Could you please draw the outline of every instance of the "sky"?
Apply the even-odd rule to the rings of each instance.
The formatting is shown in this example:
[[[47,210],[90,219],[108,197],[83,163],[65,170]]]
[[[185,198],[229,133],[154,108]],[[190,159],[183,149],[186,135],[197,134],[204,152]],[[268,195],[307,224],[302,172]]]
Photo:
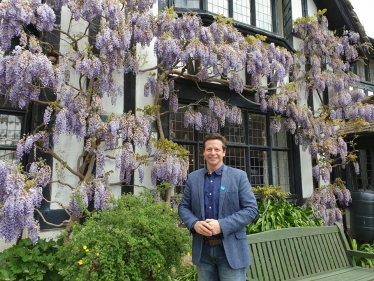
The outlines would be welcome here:
[[[374,5],[374,1],[370,0],[350,0],[351,3],[359,19],[365,30],[367,36],[374,38],[374,30],[373,17]]]

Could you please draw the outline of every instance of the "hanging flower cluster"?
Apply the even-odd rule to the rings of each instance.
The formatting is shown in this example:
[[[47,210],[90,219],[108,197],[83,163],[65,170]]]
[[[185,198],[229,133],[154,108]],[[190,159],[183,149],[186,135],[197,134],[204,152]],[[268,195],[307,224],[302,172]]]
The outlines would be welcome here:
[[[189,158],[188,160],[189,151],[180,146],[173,142],[165,139],[162,139],[157,141],[155,145],[156,149],[154,156],[154,164],[152,168],[151,175],[152,184],[156,186],[160,182],[166,182],[172,185],[180,185],[187,179],[187,175],[189,166]]]
[[[113,195],[108,185],[108,177],[104,177],[100,179],[95,179],[89,182],[85,182],[80,184],[80,186],[73,191],[70,200],[68,209],[70,213],[77,217],[80,216],[86,212],[90,202],[93,200],[94,204],[94,208],[97,210],[102,210],[110,208],[112,206],[111,199]]]
[[[315,215],[322,218],[325,221],[326,225],[332,225],[336,222],[343,223],[343,211],[344,207],[349,205],[352,201],[351,194],[349,190],[345,187],[345,183],[338,178],[333,184],[326,185],[314,190],[313,194],[306,200],[304,207],[311,207],[316,210]]]
[[[28,234],[34,243],[37,241],[39,232],[39,224],[34,217],[34,208],[40,207],[42,200],[42,189],[50,182],[51,174],[51,168],[42,162],[34,162],[30,164],[29,171],[26,173],[21,165],[17,165],[13,163],[0,160],[0,236],[9,242],[21,235],[23,230],[27,230]]]

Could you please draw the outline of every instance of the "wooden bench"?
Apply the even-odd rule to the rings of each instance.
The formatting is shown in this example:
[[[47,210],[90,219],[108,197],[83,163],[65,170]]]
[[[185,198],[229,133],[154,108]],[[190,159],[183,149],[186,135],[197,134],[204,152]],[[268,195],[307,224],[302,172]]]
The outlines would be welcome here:
[[[308,227],[282,229],[248,235],[247,236],[248,243],[252,254],[252,265],[247,268],[247,280],[265,281],[298,280],[350,281],[367,280],[365,281],[374,280],[374,269],[364,268],[356,266],[353,257],[354,256],[365,258],[374,258],[374,253],[367,253],[351,250],[348,242],[341,227],[337,225],[332,226]]]

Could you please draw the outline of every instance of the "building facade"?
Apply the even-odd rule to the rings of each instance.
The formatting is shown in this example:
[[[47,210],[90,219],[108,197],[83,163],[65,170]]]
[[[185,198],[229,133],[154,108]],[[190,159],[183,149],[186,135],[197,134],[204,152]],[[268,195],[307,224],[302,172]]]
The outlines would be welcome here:
[[[253,186],[265,186],[270,185],[281,186],[295,197],[301,203],[303,199],[309,197],[318,184],[312,177],[312,162],[309,154],[296,145],[294,136],[283,130],[273,136],[270,131],[270,122],[274,116],[270,113],[263,113],[258,106],[233,95],[228,88],[214,84],[202,83],[198,86],[190,81],[177,79],[174,87],[179,90],[179,104],[189,104],[204,98],[206,91],[213,92],[217,96],[242,110],[243,121],[241,125],[226,125],[218,129],[229,141],[225,160],[226,164],[246,171]],[[364,41],[374,41],[367,38],[348,0],[321,1],[317,0],[248,0],[244,1],[218,0],[165,0],[155,5],[153,12],[155,14],[164,8],[173,6],[177,13],[193,12],[198,14],[206,25],[211,24],[217,14],[232,18],[234,26],[245,35],[254,35],[259,34],[267,37],[266,41],[285,48],[292,52],[297,51],[300,40],[293,32],[293,21],[301,16],[314,15],[318,10],[327,8],[326,16],[329,20],[329,27],[340,32],[345,28],[359,32]],[[2,101],[0,111],[0,150],[3,158],[15,159],[12,152],[16,150],[15,142],[25,134],[32,132],[42,118],[43,108],[32,106],[23,110],[15,108]],[[176,113],[164,114],[162,125],[167,138],[181,145],[189,151],[189,172],[204,166],[201,148],[204,134],[184,125],[184,109]],[[118,98],[116,107],[111,106],[109,97],[104,106],[104,115],[109,116],[112,112],[119,114],[130,111],[134,112],[148,104],[152,104],[153,99],[144,97],[144,85],[147,81],[148,73],[141,73],[137,75],[119,73],[116,79],[123,84],[125,95]],[[351,189],[370,185],[373,189],[372,162],[374,158],[373,149],[363,145],[360,149],[360,163],[364,172],[357,178],[350,178],[350,171],[336,171],[337,175],[349,180],[348,185]],[[361,79],[360,86],[369,97],[374,93],[374,60],[362,50],[367,57],[366,64],[359,62],[353,68]],[[56,150],[69,162],[75,162],[85,143],[77,143],[74,138],[63,135]],[[43,203],[40,209],[46,219],[57,224],[67,217],[56,203]],[[151,186],[150,178],[150,170],[145,170],[144,182],[139,184],[136,172],[131,186],[113,185],[114,194],[118,196],[124,192],[138,192],[141,188],[136,186]],[[58,200],[68,204],[70,193],[69,189],[55,183],[45,190],[44,195],[51,200]],[[70,47],[65,44],[63,33],[46,39],[62,52]],[[63,29],[70,26],[70,11],[63,8],[56,23]],[[150,47],[139,48],[139,53],[147,57],[147,64],[152,65],[158,63],[153,55],[153,43]],[[41,222],[42,236],[49,237],[60,231]],[[51,163],[56,169],[53,174],[54,182],[65,177],[59,173],[59,164],[50,159]],[[78,34],[82,28],[83,23],[71,27],[72,32]],[[72,180],[66,175],[65,180],[75,187],[78,183],[77,179]],[[317,100],[305,100],[305,105],[318,106]],[[183,186],[176,186],[173,193],[183,193]],[[118,182],[118,173],[114,173],[110,176],[113,182]],[[201,105],[196,105],[194,109],[203,112],[207,109]],[[244,72],[240,74],[248,83],[251,77]],[[252,93],[242,93],[249,99],[253,99]],[[71,77],[78,84],[78,77]],[[328,101],[328,92],[324,98]],[[25,165],[30,160],[24,159]]]

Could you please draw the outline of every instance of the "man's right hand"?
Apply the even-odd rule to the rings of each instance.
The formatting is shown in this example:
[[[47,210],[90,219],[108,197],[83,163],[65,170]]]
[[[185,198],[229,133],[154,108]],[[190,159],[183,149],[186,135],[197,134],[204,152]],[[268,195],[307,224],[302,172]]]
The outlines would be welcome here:
[[[204,221],[197,221],[194,226],[194,230],[199,234],[203,235],[204,236],[212,236],[213,234],[213,230],[212,226],[208,223]]]

